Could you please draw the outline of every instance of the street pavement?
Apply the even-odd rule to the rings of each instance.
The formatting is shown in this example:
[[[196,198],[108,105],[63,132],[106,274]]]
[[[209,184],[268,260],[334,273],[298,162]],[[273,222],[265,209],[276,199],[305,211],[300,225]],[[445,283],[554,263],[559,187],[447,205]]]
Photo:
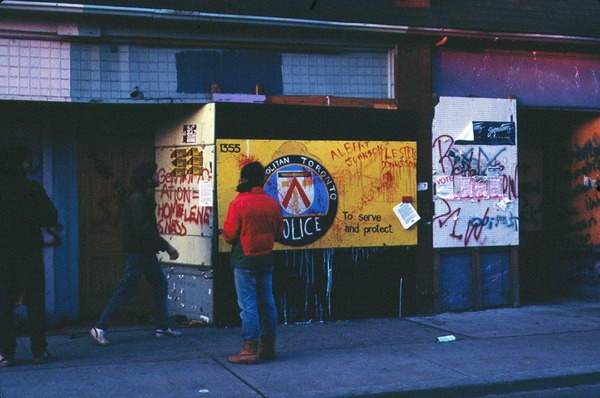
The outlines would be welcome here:
[[[158,397],[162,398],[257,397],[279,398],[288,397],[477,397],[506,394],[516,391],[555,389],[577,385],[598,385],[600,378],[600,303],[589,300],[565,300],[555,303],[478,311],[396,319],[374,319],[286,325],[279,325],[277,343],[278,359],[256,365],[230,365],[225,358],[241,349],[240,328],[182,327],[182,337],[157,339],[149,325],[112,328],[106,335],[112,345],[99,347],[90,337],[88,328],[74,328],[49,335],[49,349],[55,358],[53,362],[41,365],[32,364],[28,337],[19,338],[15,367],[0,368],[0,398],[85,398]],[[454,336],[454,341],[438,342],[438,337]]]

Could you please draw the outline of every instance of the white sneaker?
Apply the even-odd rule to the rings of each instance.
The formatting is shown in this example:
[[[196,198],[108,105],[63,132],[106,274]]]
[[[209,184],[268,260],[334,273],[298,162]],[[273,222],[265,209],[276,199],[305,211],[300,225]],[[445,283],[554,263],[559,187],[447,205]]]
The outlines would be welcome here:
[[[161,329],[157,329],[156,334],[156,338],[167,337],[178,337],[182,334],[180,332],[176,330],[171,330],[173,329],[169,328],[165,330]]]
[[[0,366],[5,367],[13,366],[14,362],[14,360],[3,357],[0,353]]]
[[[102,329],[98,329],[100,328],[93,327],[90,332],[95,341],[99,344],[105,346],[110,344],[110,343],[105,337],[105,331]]]

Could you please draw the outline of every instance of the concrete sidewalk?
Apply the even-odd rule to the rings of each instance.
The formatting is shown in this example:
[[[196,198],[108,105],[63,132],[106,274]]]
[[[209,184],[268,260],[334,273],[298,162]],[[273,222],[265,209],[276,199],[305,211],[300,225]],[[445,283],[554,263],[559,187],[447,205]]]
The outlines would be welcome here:
[[[72,329],[73,335],[49,335],[49,349],[57,361],[43,365],[31,364],[28,338],[20,338],[17,354],[18,366],[0,369],[0,398],[55,397],[67,398],[108,397],[242,397],[348,397],[353,396],[476,397],[488,394],[600,382],[600,304],[588,301],[565,301],[555,304],[528,306],[398,319],[379,319],[278,326],[278,360],[254,366],[229,364],[225,358],[241,349],[240,328],[183,328],[181,337],[156,339],[151,327],[112,328],[107,335],[112,344],[106,347],[96,346],[87,329]],[[439,343],[435,339],[448,335],[456,336],[455,342]]]

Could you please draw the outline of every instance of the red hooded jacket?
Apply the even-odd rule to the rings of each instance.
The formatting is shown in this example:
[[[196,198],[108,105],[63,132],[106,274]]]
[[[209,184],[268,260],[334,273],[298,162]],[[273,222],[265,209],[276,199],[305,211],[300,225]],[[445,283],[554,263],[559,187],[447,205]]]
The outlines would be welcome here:
[[[283,233],[283,214],[280,204],[273,198],[267,194],[262,187],[255,187],[249,192],[238,194],[229,206],[223,229],[223,237],[227,243],[234,244],[239,240],[245,256],[255,256],[267,254],[271,252],[276,238]]]

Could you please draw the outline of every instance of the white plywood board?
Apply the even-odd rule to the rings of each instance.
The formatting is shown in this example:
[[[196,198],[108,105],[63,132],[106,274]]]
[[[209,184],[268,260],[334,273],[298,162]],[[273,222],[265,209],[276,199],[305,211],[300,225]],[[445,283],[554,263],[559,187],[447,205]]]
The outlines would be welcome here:
[[[214,129],[215,104],[205,104],[194,110],[176,108],[170,118],[157,128],[155,139],[155,160],[158,165],[159,186],[155,192],[157,221],[161,235],[177,249],[180,255],[177,260],[171,261],[166,253],[159,253],[159,259],[168,264],[194,266],[211,266],[214,241],[213,211],[215,134]]]
[[[518,176],[516,112],[516,100],[508,99],[442,97],[436,107],[432,128],[432,160],[434,195],[433,242],[435,248],[518,245],[519,241]],[[469,129],[473,127],[473,122],[502,123],[512,125],[514,133],[514,143],[489,145],[489,141],[474,139]],[[466,141],[459,140],[467,137]]]
[[[165,235],[164,237],[173,247],[177,249],[180,254],[179,258],[174,261],[170,261],[168,254],[164,252],[160,252],[158,256],[159,260],[164,263],[183,265],[204,266],[212,266],[212,253],[213,237],[189,236]]]
[[[156,149],[155,159],[158,164],[159,186],[155,193],[157,218],[160,234],[184,236],[213,236],[213,199],[214,186],[213,182],[214,152],[214,146],[209,145],[190,147],[161,147]],[[193,154],[193,156],[176,158],[180,152]],[[174,173],[174,171],[184,170],[180,173]]]
[[[163,125],[158,126],[155,138],[155,146],[160,147],[186,146],[208,144],[214,144],[215,138],[215,103],[203,105],[201,108],[187,113],[177,114],[173,114],[173,117],[165,121]]]

